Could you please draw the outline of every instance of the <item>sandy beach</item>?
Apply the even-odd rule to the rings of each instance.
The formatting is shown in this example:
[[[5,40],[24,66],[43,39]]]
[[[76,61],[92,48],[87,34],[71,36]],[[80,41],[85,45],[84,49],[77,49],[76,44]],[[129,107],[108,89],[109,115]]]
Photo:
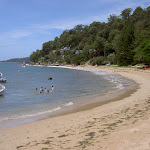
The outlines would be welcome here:
[[[47,150],[51,149],[58,150],[83,150],[81,149],[90,150],[150,150],[150,71],[146,70],[139,70],[132,68],[108,67],[104,66],[96,67],[89,66],[85,66],[86,68],[90,68],[103,71],[113,72],[121,75],[127,78],[134,80],[139,85],[137,90],[133,92],[125,97],[110,102],[103,105],[86,110],[55,117],[42,120],[34,122],[29,124],[21,125],[16,127],[0,130],[0,150]]]

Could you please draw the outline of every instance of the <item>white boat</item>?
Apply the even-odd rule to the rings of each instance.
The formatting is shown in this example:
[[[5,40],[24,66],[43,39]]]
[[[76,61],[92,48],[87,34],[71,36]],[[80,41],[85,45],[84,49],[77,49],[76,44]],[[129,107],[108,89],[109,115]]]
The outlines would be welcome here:
[[[2,95],[5,89],[5,85],[4,87],[1,83],[0,86],[0,95]]]
[[[0,83],[6,83],[7,80],[3,78],[0,78]]]
[[[0,72],[0,78],[1,78],[3,74]]]

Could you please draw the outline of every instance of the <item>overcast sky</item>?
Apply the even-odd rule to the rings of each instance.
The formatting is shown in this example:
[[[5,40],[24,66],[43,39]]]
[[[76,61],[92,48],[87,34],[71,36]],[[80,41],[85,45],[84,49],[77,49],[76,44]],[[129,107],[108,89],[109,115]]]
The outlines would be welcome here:
[[[66,29],[70,29],[79,24],[88,25],[92,23],[93,21],[106,22],[108,17],[113,14],[120,15],[122,10],[129,8],[135,9],[136,7],[140,6],[143,8],[147,8],[150,4],[150,0],[0,0],[0,20],[1,18],[0,25],[0,60],[6,60],[12,58],[17,58],[28,57],[32,52],[42,48],[42,43],[52,40],[57,36],[59,37],[62,32]]]

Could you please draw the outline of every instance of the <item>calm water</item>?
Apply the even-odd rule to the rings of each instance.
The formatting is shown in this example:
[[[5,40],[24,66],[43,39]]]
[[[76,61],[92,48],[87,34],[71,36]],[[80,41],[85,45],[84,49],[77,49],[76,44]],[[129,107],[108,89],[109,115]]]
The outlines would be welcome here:
[[[99,94],[103,94],[111,91],[115,91],[132,85],[130,81],[120,76],[114,74],[103,72],[91,70],[78,70],[65,68],[49,67],[45,67],[27,66],[24,68],[21,67],[21,64],[17,63],[0,63],[0,70],[3,74],[3,78],[7,78],[7,83],[2,83],[6,88],[4,92],[3,96],[0,96],[0,128],[4,128],[6,122],[10,120],[9,125],[16,119],[21,118],[24,120],[28,120],[32,121],[31,116],[45,115],[67,106],[71,105],[79,99],[91,95]],[[46,88],[51,90],[52,85],[55,87],[54,91],[49,93],[44,92],[42,93],[36,92],[36,88],[40,89],[40,87]],[[48,80],[48,78],[52,78],[52,80]]]

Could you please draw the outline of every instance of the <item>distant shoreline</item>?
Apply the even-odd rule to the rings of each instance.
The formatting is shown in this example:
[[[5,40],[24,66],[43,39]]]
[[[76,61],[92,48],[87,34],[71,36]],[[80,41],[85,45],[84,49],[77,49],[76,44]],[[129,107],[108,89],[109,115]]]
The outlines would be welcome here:
[[[23,63],[23,62],[27,63],[31,63],[30,60],[30,58],[28,57],[24,57],[26,58],[14,58],[2,61],[0,61],[0,62],[4,62],[17,63]]]

